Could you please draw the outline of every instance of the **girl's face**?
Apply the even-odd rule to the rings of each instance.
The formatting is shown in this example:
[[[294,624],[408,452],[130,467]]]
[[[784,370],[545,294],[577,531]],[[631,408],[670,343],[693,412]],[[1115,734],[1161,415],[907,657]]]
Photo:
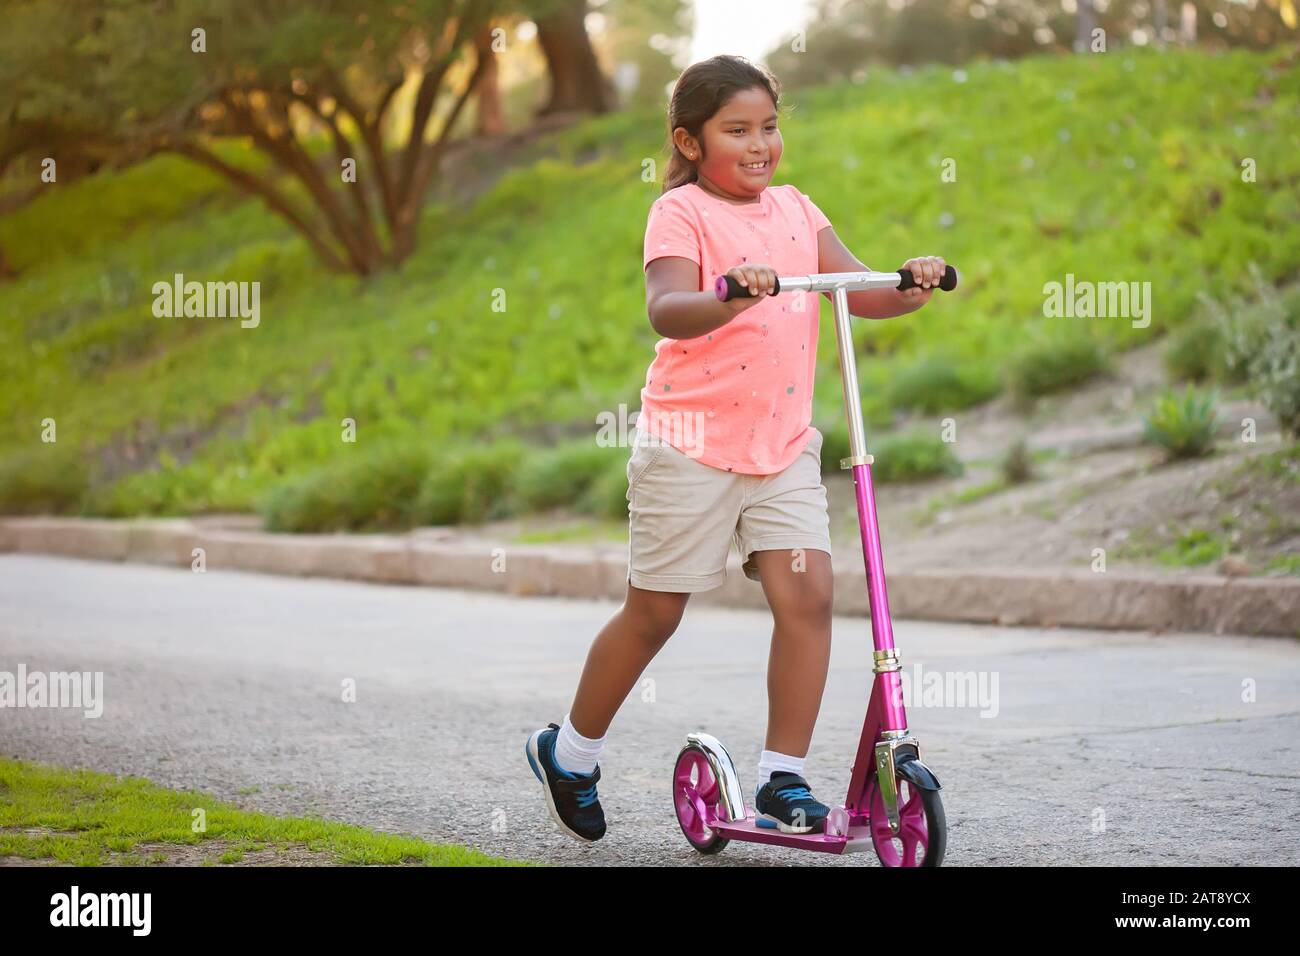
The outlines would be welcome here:
[[[783,143],[777,124],[777,111],[769,94],[759,86],[737,92],[704,124],[701,133],[702,144],[680,127],[674,131],[674,138],[682,152],[696,164],[699,186],[723,198],[738,202],[753,202],[768,185],[782,153]]]

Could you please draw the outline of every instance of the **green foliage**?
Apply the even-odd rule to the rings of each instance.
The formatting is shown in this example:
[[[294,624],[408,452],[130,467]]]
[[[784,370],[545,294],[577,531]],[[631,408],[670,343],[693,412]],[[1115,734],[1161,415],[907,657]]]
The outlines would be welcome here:
[[[1227,541],[1204,529],[1193,529],[1183,534],[1170,546],[1160,551],[1156,556],[1160,563],[1171,566],[1197,566],[1210,563],[1224,556],[1228,550]]]
[[[1161,356],[1168,376],[1174,382],[1203,383],[1213,381],[1223,382],[1244,380],[1244,374],[1235,374],[1228,368],[1226,356],[1227,342],[1223,327],[1217,322],[1198,319],[1174,331]]]
[[[645,320],[641,252],[646,213],[660,186],[640,177],[644,157],[664,158],[661,110],[606,117],[575,129],[564,154],[586,164],[542,163],[490,189],[473,208],[425,210],[419,249],[400,271],[362,282],[323,273],[302,241],[258,202],[244,202],[194,165],[169,156],[53,189],[0,224],[0,244],[21,273],[0,286],[0,460],[9,460],[57,400],[60,434],[82,436],[87,461],[113,457],[140,432],[196,435],[192,453],[169,465],[150,451],[97,500],[130,514],[244,507],[289,477],[333,466],[339,456],[338,422],[348,416],[360,422],[361,448],[373,441],[458,447],[507,427],[520,435],[542,423],[590,422],[597,411],[635,403],[656,338]],[[868,436],[891,424],[891,376],[942,354],[958,372],[995,367],[1013,344],[1064,321],[1042,317],[1043,276],[1149,279],[1162,296],[1151,329],[1133,329],[1125,319],[1070,319],[1110,351],[1149,342],[1161,328],[1172,333],[1196,311],[1198,290],[1231,301],[1252,259],[1269,283],[1292,277],[1300,257],[1293,220],[1300,191],[1300,153],[1273,132],[1291,122],[1295,95],[1262,96],[1272,55],[1170,50],[1092,58],[1032,57],[1007,70],[992,61],[967,64],[964,84],[947,71],[872,71],[869,83],[798,89],[782,119],[786,149],[776,176],[806,192],[828,214],[846,245],[880,270],[929,249],[962,269],[962,288],[905,317],[854,323]],[[152,319],[150,287],[179,271],[191,280],[264,279],[258,329],[218,319]],[[848,449],[828,303],[821,316],[814,418],[827,438],[822,460],[833,473]],[[938,192],[915,171],[934,168],[933,121],[979,164],[979,189],[957,182]],[[1242,143],[1250,143],[1260,183],[1226,189],[1223,172],[1238,170]],[[219,144],[225,159],[251,166],[252,151],[236,142]],[[509,294],[506,312],[490,311],[495,287]],[[1222,199],[1209,215],[1209,186],[1217,183]],[[51,45],[78,33],[53,31]]]
[[[986,364],[958,364],[945,356],[929,356],[903,369],[891,382],[889,393],[890,404],[895,408],[934,414],[952,412],[976,405],[993,397],[1001,389],[997,377]]]
[[[1251,457],[1237,469],[1237,474],[1252,476],[1268,479],[1284,479],[1292,484],[1300,485],[1300,443],[1293,443],[1277,451]]]
[[[591,483],[586,492],[576,505],[578,511],[598,517],[624,520],[628,518],[628,500],[627,461],[625,457],[613,461],[607,461],[601,474]]]
[[[1015,354],[1007,367],[1007,381],[1010,392],[1019,403],[1026,404],[1041,396],[1075,387],[1103,374],[1108,370],[1109,362],[1103,347],[1094,339],[1084,334],[1066,334],[1035,340]]]
[[[1257,268],[1252,268],[1258,293],[1257,298],[1242,303],[1224,317],[1228,367],[1249,379],[1253,391],[1275,416],[1281,429],[1293,437],[1300,435],[1300,285],[1292,286],[1280,294],[1262,279]]]
[[[568,505],[582,497],[591,486],[608,472],[612,473],[611,461],[623,466],[626,461],[626,450],[606,448],[596,444],[593,438],[586,438],[549,449],[530,449],[520,462],[513,484],[516,505],[521,512],[536,511]]]
[[[873,479],[883,483],[908,482],[948,476],[960,476],[965,469],[952,452],[950,445],[939,438],[923,433],[908,433],[882,439],[870,449],[874,459],[872,470]]]
[[[8,453],[0,458],[0,514],[48,514],[75,513],[79,511],[90,484],[87,465],[77,451],[57,442],[51,442]]]
[[[419,494],[418,511],[421,524],[440,525],[462,523],[476,523],[508,517],[516,512],[509,491],[512,479],[518,471],[522,457],[528,452],[519,441],[505,439],[488,446],[452,450],[436,455]]]
[[[1214,407],[1217,397],[1216,393],[1201,394],[1188,385],[1182,396],[1169,390],[1158,398],[1150,414],[1143,419],[1144,432],[1148,440],[1166,449],[1169,458],[1178,459],[1199,457],[1209,454],[1213,449],[1218,420]]]
[[[407,528],[415,524],[418,516],[416,505],[430,467],[431,457],[427,449],[395,444],[370,448],[365,444],[348,445],[338,460],[305,476],[282,483],[265,496],[260,509],[266,527],[271,531],[310,532]]]

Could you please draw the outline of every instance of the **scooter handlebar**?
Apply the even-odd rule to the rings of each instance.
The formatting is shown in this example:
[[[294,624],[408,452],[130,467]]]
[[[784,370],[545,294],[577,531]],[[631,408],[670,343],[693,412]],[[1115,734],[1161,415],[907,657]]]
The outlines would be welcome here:
[[[753,297],[753,293],[729,275],[719,275],[715,281],[715,295],[722,302],[741,297]],[[957,272],[954,266],[948,265],[935,291],[951,291],[956,288],[958,279]],[[897,287],[901,292],[917,286],[910,270],[898,270],[899,281]],[[773,295],[781,292],[781,281],[779,277],[775,280]],[[816,275],[808,278],[817,279]],[[816,291],[828,291],[819,289]]]

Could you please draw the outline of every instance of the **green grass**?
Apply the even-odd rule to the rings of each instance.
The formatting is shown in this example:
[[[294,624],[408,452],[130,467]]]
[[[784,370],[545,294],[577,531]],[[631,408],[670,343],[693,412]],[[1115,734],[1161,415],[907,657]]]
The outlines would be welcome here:
[[[0,242],[23,273],[0,289],[0,460],[33,452],[46,417],[57,421],[59,441],[83,455],[89,488],[63,489],[59,509],[104,514],[252,511],[268,492],[390,443],[438,447],[513,437],[532,443],[551,424],[575,438],[594,431],[596,414],[636,402],[656,337],[645,318],[641,250],[646,213],[659,188],[639,178],[644,157],[662,158],[662,115],[653,111],[600,118],[555,138],[555,157],[515,171],[466,209],[432,205],[423,213],[421,247],[402,269],[367,282],[322,273],[302,241],[258,203],[242,201],[210,176],[171,157],[60,188],[0,222]],[[1102,57],[1030,57],[1008,71],[986,61],[967,65],[968,82],[954,83],[949,68],[873,73],[870,86],[849,84],[792,91],[778,182],[793,182],[828,214],[844,242],[875,269],[893,269],[912,254],[940,253],[963,272],[962,289],[898,320],[854,322],[865,411],[875,428],[892,405],[943,407],[985,395],[1005,361],[1032,341],[1085,338],[1107,354],[1152,340],[1186,322],[1201,290],[1224,301],[1245,291],[1246,262],[1256,262],[1268,282],[1295,275],[1300,256],[1300,155],[1282,134],[1300,106],[1300,76],[1266,70],[1275,53],[1125,50]],[[152,284],[179,272],[192,279],[261,281],[261,325],[252,330],[226,319],[157,319],[152,314]],[[1157,310],[1149,328],[1135,330],[1127,320],[1046,318],[1042,285],[1071,271],[1082,281],[1151,281]],[[842,418],[830,306],[822,310],[815,420]],[[613,468],[583,496],[594,510],[616,516],[621,492]],[[949,155],[958,161],[958,181],[940,182],[939,165]],[[1240,182],[1241,155],[1256,159],[1259,181]],[[232,160],[255,165],[257,157],[235,143],[222,145]],[[342,419],[356,421],[356,445],[339,440]],[[926,357],[941,354],[951,369],[925,369]],[[506,292],[505,312],[491,310],[498,288]],[[597,156],[580,166],[572,160],[589,149]],[[484,511],[481,498],[456,507]]]
[[[1219,421],[1215,408],[1218,393],[1199,393],[1189,384],[1181,395],[1172,391],[1167,391],[1158,396],[1150,412],[1142,418],[1144,436],[1148,441],[1165,449],[1166,457],[1171,460],[1202,457],[1212,453]]]
[[[985,499],[1011,486],[1004,477],[1000,477],[974,485],[963,490],[938,496],[928,501],[918,516],[920,522],[924,524],[933,521],[940,512],[962,505]]]
[[[1231,548],[1227,540],[1211,531],[1203,529],[1193,529],[1179,536],[1172,545],[1157,552],[1156,558],[1159,563],[1171,566],[1201,566],[1217,560],[1225,555]]]
[[[129,855],[122,862],[147,862],[134,851],[141,843],[162,843],[201,848],[215,840],[214,849],[226,843],[235,844],[219,858],[222,863],[239,862],[245,852],[262,847],[304,846],[342,865],[397,865],[411,862],[437,866],[531,865],[492,857],[462,846],[432,844],[412,837],[380,833],[355,826],[309,818],[284,818],[244,811],[197,792],[169,790],[137,777],[120,778],[86,770],[66,769],[0,758],[0,856],[16,856],[67,865],[92,866],[113,862],[115,853]],[[203,811],[204,832],[194,832],[195,809]],[[27,834],[13,829],[53,831]],[[239,792],[257,792],[256,786]]]
[[[538,529],[520,532],[513,540],[519,543],[547,543],[573,541],[583,541],[626,540],[628,528],[625,522],[621,523],[610,521],[581,521],[559,527]]]

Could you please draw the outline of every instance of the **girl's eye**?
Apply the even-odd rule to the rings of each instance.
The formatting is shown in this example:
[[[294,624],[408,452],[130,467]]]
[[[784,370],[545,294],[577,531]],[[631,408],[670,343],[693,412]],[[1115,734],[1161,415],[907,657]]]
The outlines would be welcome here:
[[[776,124],[771,124],[766,127],[767,130],[776,130],[777,128]]]

